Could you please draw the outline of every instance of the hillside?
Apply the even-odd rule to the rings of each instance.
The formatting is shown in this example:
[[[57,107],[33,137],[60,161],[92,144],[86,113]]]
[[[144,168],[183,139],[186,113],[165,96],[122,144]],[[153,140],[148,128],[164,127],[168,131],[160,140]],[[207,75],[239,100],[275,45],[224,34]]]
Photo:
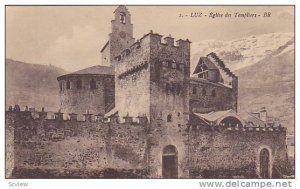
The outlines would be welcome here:
[[[58,110],[59,105],[58,83],[56,79],[58,76],[66,73],[66,71],[51,65],[48,66],[46,65],[30,64],[9,59],[6,59],[6,109],[10,105],[18,104],[22,107],[26,106],[39,108],[43,107],[47,110]]]
[[[249,112],[258,110],[262,107],[266,107],[270,116],[278,118],[283,125],[289,128],[290,133],[294,130],[294,51],[290,51],[276,56],[272,56],[264,59],[255,64],[236,71],[239,78],[239,106],[240,110],[248,111]]]

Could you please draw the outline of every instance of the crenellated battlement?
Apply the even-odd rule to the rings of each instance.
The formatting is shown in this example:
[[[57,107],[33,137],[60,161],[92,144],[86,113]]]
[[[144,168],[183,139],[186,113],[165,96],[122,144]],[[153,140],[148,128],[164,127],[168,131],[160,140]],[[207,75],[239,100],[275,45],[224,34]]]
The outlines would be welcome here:
[[[206,127],[204,127],[200,125],[194,125],[191,127],[191,131],[199,131],[204,129],[207,130],[214,131],[231,132],[238,132],[255,133],[272,132],[286,132],[287,128],[281,126],[275,127],[250,127],[246,126],[242,127],[226,127],[223,125],[218,125]]]
[[[176,41],[176,45],[175,43],[175,39],[172,37],[170,35],[163,38],[163,36],[157,33],[153,33],[152,29],[148,34],[146,34],[141,38],[134,43],[128,48],[124,49],[119,55],[114,58],[115,60],[120,61],[128,56],[132,55],[132,53],[134,53],[140,49],[144,48],[149,46],[149,42],[150,43],[154,44],[152,45],[167,46],[176,50],[188,50],[189,52],[191,42],[187,39],[186,40],[180,39]]]
[[[14,116],[14,119],[23,118],[35,120],[37,119],[44,120],[53,120],[67,122],[77,122],[81,123],[83,122],[98,123],[102,123],[107,124],[114,123],[122,125],[126,124],[146,126],[148,123],[148,119],[145,115],[136,117],[132,117],[128,115],[125,117],[120,117],[117,115],[112,115],[109,117],[104,117],[104,115],[100,113],[98,114],[92,114],[87,111],[85,114],[67,113],[69,114],[63,113],[59,110],[56,112],[45,112],[44,108],[40,109],[42,110],[37,112],[35,108],[28,108],[28,106],[25,107],[24,110],[21,110],[19,105],[15,105],[15,107],[9,106],[9,108],[5,113],[7,117],[12,116]],[[121,119],[125,119],[124,123]],[[85,119],[80,119],[80,117],[82,117]]]
[[[64,113],[59,111],[50,113],[55,117],[50,119],[46,117],[50,112],[43,111],[37,111],[33,108],[26,108],[22,111],[17,104],[14,108],[10,107],[6,112],[6,120],[7,150],[7,160],[10,163],[9,178],[15,168],[28,169],[48,169],[60,172],[63,170],[94,170],[95,167],[101,171],[107,168],[116,169],[130,169],[134,168],[147,170],[148,165],[150,150],[155,154],[159,153],[153,149],[157,147],[156,139],[166,132],[168,126],[162,125],[156,130],[152,130],[147,126],[149,121],[145,115],[136,117],[128,115],[121,117],[115,114],[109,117],[105,117],[101,114],[94,115],[87,112],[83,115],[86,117],[84,121],[80,121],[76,118],[80,115],[71,112],[68,119],[63,118]],[[256,152],[264,146],[268,146],[272,149],[282,149],[282,151],[274,153],[274,159],[283,159],[286,157],[284,152],[285,144],[286,128],[282,127],[226,127],[223,125],[210,125],[206,126],[196,125],[181,125],[181,129],[173,133],[175,137],[182,136],[189,139],[185,141],[189,149],[189,154],[184,157],[190,160],[190,165],[197,169],[200,165],[206,169],[210,170],[209,166],[217,166],[217,168],[226,166],[238,168],[245,165],[244,159],[255,160]],[[221,149],[226,155],[219,156],[215,156]],[[165,146],[157,146],[160,151]],[[120,119],[125,119],[124,123],[119,122]],[[156,156],[153,158],[161,158],[161,156]],[[184,151],[179,151],[182,155]],[[243,148],[237,148],[238,145]]]
[[[230,127],[225,130],[230,131],[235,131],[250,132],[248,131],[253,132],[286,132],[287,129],[284,127],[248,127],[238,128],[240,127],[230,128]]]
[[[113,125],[120,126],[126,125],[127,126],[140,126],[145,127],[150,123],[146,115],[139,116],[135,117],[128,114],[126,116],[122,117],[114,114],[105,118],[103,114],[90,114],[87,110],[87,113],[81,115],[73,113],[66,114],[66,116],[59,110],[56,112],[46,112],[44,108],[40,109],[42,110],[37,112],[35,108],[31,108],[25,107],[24,110],[20,110],[20,105],[15,105],[13,109],[11,105],[5,113],[7,118],[11,117],[12,119],[17,120],[42,120],[49,121],[53,124],[53,121],[67,123],[67,122],[80,124],[91,123],[100,124],[103,126],[109,126]],[[212,131],[240,132],[286,132],[286,128],[281,126],[275,127],[226,127],[223,125],[216,125],[214,126],[205,127],[205,128]],[[194,125],[191,127],[187,127],[192,131],[202,130],[204,127],[200,125]],[[79,119],[82,115],[84,119]]]

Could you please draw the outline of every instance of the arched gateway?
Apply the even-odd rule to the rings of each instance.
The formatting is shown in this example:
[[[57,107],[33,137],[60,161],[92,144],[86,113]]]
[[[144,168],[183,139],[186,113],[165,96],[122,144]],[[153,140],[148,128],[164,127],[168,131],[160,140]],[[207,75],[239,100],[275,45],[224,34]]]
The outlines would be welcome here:
[[[269,173],[270,165],[270,155],[268,150],[264,148],[260,152],[260,177],[263,178],[270,178],[270,171]]]
[[[172,145],[168,145],[163,149],[162,160],[162,177],[165,178],[178,178],[178,153],[176,147]]]

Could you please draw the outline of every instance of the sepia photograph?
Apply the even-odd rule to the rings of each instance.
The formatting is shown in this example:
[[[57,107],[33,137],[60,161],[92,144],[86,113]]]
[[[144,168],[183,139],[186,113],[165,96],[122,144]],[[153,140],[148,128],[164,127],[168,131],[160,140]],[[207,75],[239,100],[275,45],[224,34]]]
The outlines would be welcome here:
[[[5,130],[5,179],[196,179],[295,179],[295,6],[290,5],[121,5],[5,5]]]

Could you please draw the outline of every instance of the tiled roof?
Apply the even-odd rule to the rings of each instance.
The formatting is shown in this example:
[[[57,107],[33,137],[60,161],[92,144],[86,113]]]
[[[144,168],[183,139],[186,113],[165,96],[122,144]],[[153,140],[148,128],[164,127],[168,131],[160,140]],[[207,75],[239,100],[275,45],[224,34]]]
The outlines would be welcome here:
[[[94,66],[90,67],[74,72],[60,76],[57,78],[58,80],[66,76],[81,75],[114,75],[114,72],[112,67],[104,66],[96,65],[98,66]]]
[[[104,66],[96,65],[98,66],[94,66],[83,69],[75,72],[69,74],[92,74],[109,75],[113,75],[113,69],[112,67]]]

